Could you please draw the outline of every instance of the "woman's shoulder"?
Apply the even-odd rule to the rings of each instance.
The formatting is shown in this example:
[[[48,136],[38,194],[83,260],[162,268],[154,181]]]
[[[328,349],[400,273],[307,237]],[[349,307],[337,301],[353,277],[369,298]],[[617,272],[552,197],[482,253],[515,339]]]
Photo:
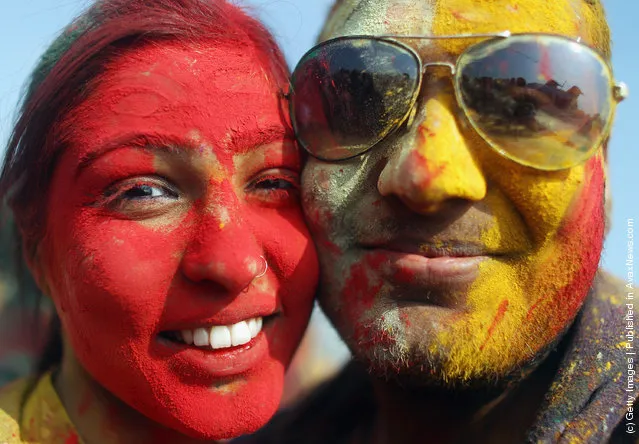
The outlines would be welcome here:
[[[19,425],[19,413],[24,394],[28,386],[28,379],[22,379],[13,382],[0,389],[0,444],[16,444],[21,443]]]

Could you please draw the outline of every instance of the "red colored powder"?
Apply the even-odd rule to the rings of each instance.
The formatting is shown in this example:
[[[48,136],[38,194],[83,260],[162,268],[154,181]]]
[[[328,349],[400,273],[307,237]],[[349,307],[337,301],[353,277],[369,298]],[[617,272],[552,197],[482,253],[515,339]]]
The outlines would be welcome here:
[[[557,235],[559,241],[567,245],[563,250],[565,256],[569,256],[573,261],[575,257],[581,257],[580,272],[576,274],[571,282],[563,288],[554,300],[562,302],[554,306],[560,316],[555,328],[555,333],[559,333],[578,311],[585,298],[597,271],[603,245],[605,217],[604,200],[604,175],[602,166],[598,157],[590,159],[586,166],[586,179],[580,195],[589,197],[575,200],[575,204]],[[563,259],[559,258],[558,263]]]
[[[52,296],[79,362],[100,385],[152,420],[190,436],[215,439],[250,433],[263,425],[278,408],[285,370],[308,322],[317,279],[317,259],[304,222],[296,190],[260,186],[260,177],[286,179],[279,169],[299,173],[300,160],[283,122],[276,89],[266,81],[250,44],[237,44],[232,47],[189,46],[170,43],[145,46],[112,62],[92,96],[70,113],[59,129],[68,137],[69,147],[61,157],[50,191],[48,227],[43,249]],[[257,310],[280,314],[264,332],[268,345],[268,356],[237,378],[246,382],[230,393],[210,390],[220,379],[203,366],[191,365],[157,339],[160,331],[233,323],[258,315]],[[163,199],[125,199],[128,190],[141,184],[154,187]],[[268,262],[268,273],[252,285],[256,273],[249,265],[262,257]],[[133,113],[121,113],[121,100],[133,94],[138,102]],[[81,400],[80,414],[90,407],[90,396]],[[127,410],[121,408],[112,415],[125,417]],[[167,195],[166,187],[179,191]]]
[[[77,444],[79,443],[79,439],[77,434],[73,432],[71,432],[71,434],[66,438],[65,443],[66,444]]]
[[[344,285],[344,289],[343,293],[344,301],[343,309],[347,312],[347,319],[359,320],[354,327],[353,338],[364,346],[371,346],[389,338],[375,337],[370,337],[371,333],[378,334],[371,330],[366,324],[369,320],[368,310],[372,308],[378,293],[382,286],[382,281],[378,278],[372,277],[377,275],[374,271],[379,267],[384,260],[381,255],[368,255],[364,262],[356,263],[351,266],[349,276]]]
[[[547,297],[545,294],[537,299],[529,309],[527,312],[526,316],[526,320],[530,320],[536,309],[540,304],[540,303],[544,301]]]
[[[504,316],[507,310],[509,304],[508,300],[503,300],[500,304],[498,308],[494,318],[487,332],[487,336],[483,343],[480,347],[480,351],[484,349],[485,345],[492,335],[496,326],[500,323]]]

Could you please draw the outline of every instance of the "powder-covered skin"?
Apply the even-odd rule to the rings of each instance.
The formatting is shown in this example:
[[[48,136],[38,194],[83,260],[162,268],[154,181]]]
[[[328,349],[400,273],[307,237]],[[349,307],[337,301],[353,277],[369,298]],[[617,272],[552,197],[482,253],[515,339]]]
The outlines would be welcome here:
[[[557,172],[543,172],[519,165],[495,153],[468,125],[455,101],[449,72],[443,68],[426,77],[413,124],[386,139],[367,154],[348,161],[332,164],[310,159],[302,177],[304,209],[317,242],[321,266],[320,303],[354,353],[369,363],[378,374],[410,376],[455,384],[490,380],[510,375],[536,361],[540,354],[559,337],[580,309],[597,269],[603,240],[605,167],[603,147],[585,164]],[[320,39],[352,34],[419,33],[446,35],[503,31],[556,33],[579,38],[585,43],[600,47],[607,43],[597,29],[601,19],[584,3],[574,0],[552,2],[467,0],[417,1],[408,9],[404,1],[340,1],[333,10]],[[489,257],[479,263],[475,278],[469,283],[445,281],[425,285],[409,273],[392,273],[387,255],[378,249],[379,245],[438,251],[473,249]],[[409,41],[425,61],[444,56],[454,59],[470,42],[466,41]],[[402,7],[401,22],[389,13]]]
[[[50,192],[46,235],[40,247],[35,273],[53,299],[72,350],[66,350],[65,363],[74,356],[98,384],[150,419],[192,437],[214,439],[236,436],[256,430],[270,418],[279,405],[284,372],[308,322],[317,279],[317,258],[302,217],[297,188],[301,161],[287,123],[283,121],[276,83],[257,62],[257,51],[248,42],[185,44],[163,42],[143,46],[112,61],[87,100],[71,111],[57,131],[67,145],[57,167]],[[263,350],[261,359],[247,370],[234,371],[235,358],[173,345],[159,339],[159,332],[232,324],[252,317],[274,315],[251,346]],[[78,410],[69,414],[80,418],[100,400],[92,393],[83,393]],[[118,430],[117,414],[103,423],[104,435]],[[161,443],[161,433],[148,441]],[[262,257],[269,263],[265,275]]]

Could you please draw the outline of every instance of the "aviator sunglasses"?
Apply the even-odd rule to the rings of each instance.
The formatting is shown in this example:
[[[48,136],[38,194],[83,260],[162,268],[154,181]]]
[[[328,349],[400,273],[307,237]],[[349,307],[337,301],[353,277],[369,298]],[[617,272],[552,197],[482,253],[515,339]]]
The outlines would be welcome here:
[[[546,34],[515,34],[505,33],[446,36],[345,36],[326,41],[309,50],[302,58],[292,74],[289,101],[292,124],[299,142],[312,156],[325,161],[347,160],[365,153],[404,124],[411,126],[427,67],[441,66],[450,69],[457,102],[471,126],[498,153],[520,164],[543,170],[562,170],[586,161],[608,136],[615,105],[627,96],[627,87],[622,83],[615,83],[608,62],[596,51],[578,41],[562,36]],[[415,50],[396,39],[442,40],[440,39],[482,39],[469,46],[454,60],[422,60]]]

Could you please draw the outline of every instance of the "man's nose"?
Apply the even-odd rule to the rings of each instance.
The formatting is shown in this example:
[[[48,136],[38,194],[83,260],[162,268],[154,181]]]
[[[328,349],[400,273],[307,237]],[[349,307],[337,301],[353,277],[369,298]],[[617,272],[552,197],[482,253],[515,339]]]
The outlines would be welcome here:
[[[265,273],[267,268],[266,261],[263,256],[263,252],[252,232],[244,223],[240,222],[221,224],[217,217],[210,215],[204,215],[194,229],[181,263],[181,269],[186,278],[195,283],[212,284],[222,289],[224,294],[236,294],[249,286],[253,280]]]
[[[378,190],[384,196],[396,195],[407,206],[414,211],[424,213],[431,213],[439,211],[449,203],[455,200],[479,201],[486,196],[486,180],[477,161],[472,154],[470,143],[464,135],[456,117],[457,107],[453,94],[439,88],[424,98],[414,128],[402,138],[402,145],[392,152],[378,179]]]

